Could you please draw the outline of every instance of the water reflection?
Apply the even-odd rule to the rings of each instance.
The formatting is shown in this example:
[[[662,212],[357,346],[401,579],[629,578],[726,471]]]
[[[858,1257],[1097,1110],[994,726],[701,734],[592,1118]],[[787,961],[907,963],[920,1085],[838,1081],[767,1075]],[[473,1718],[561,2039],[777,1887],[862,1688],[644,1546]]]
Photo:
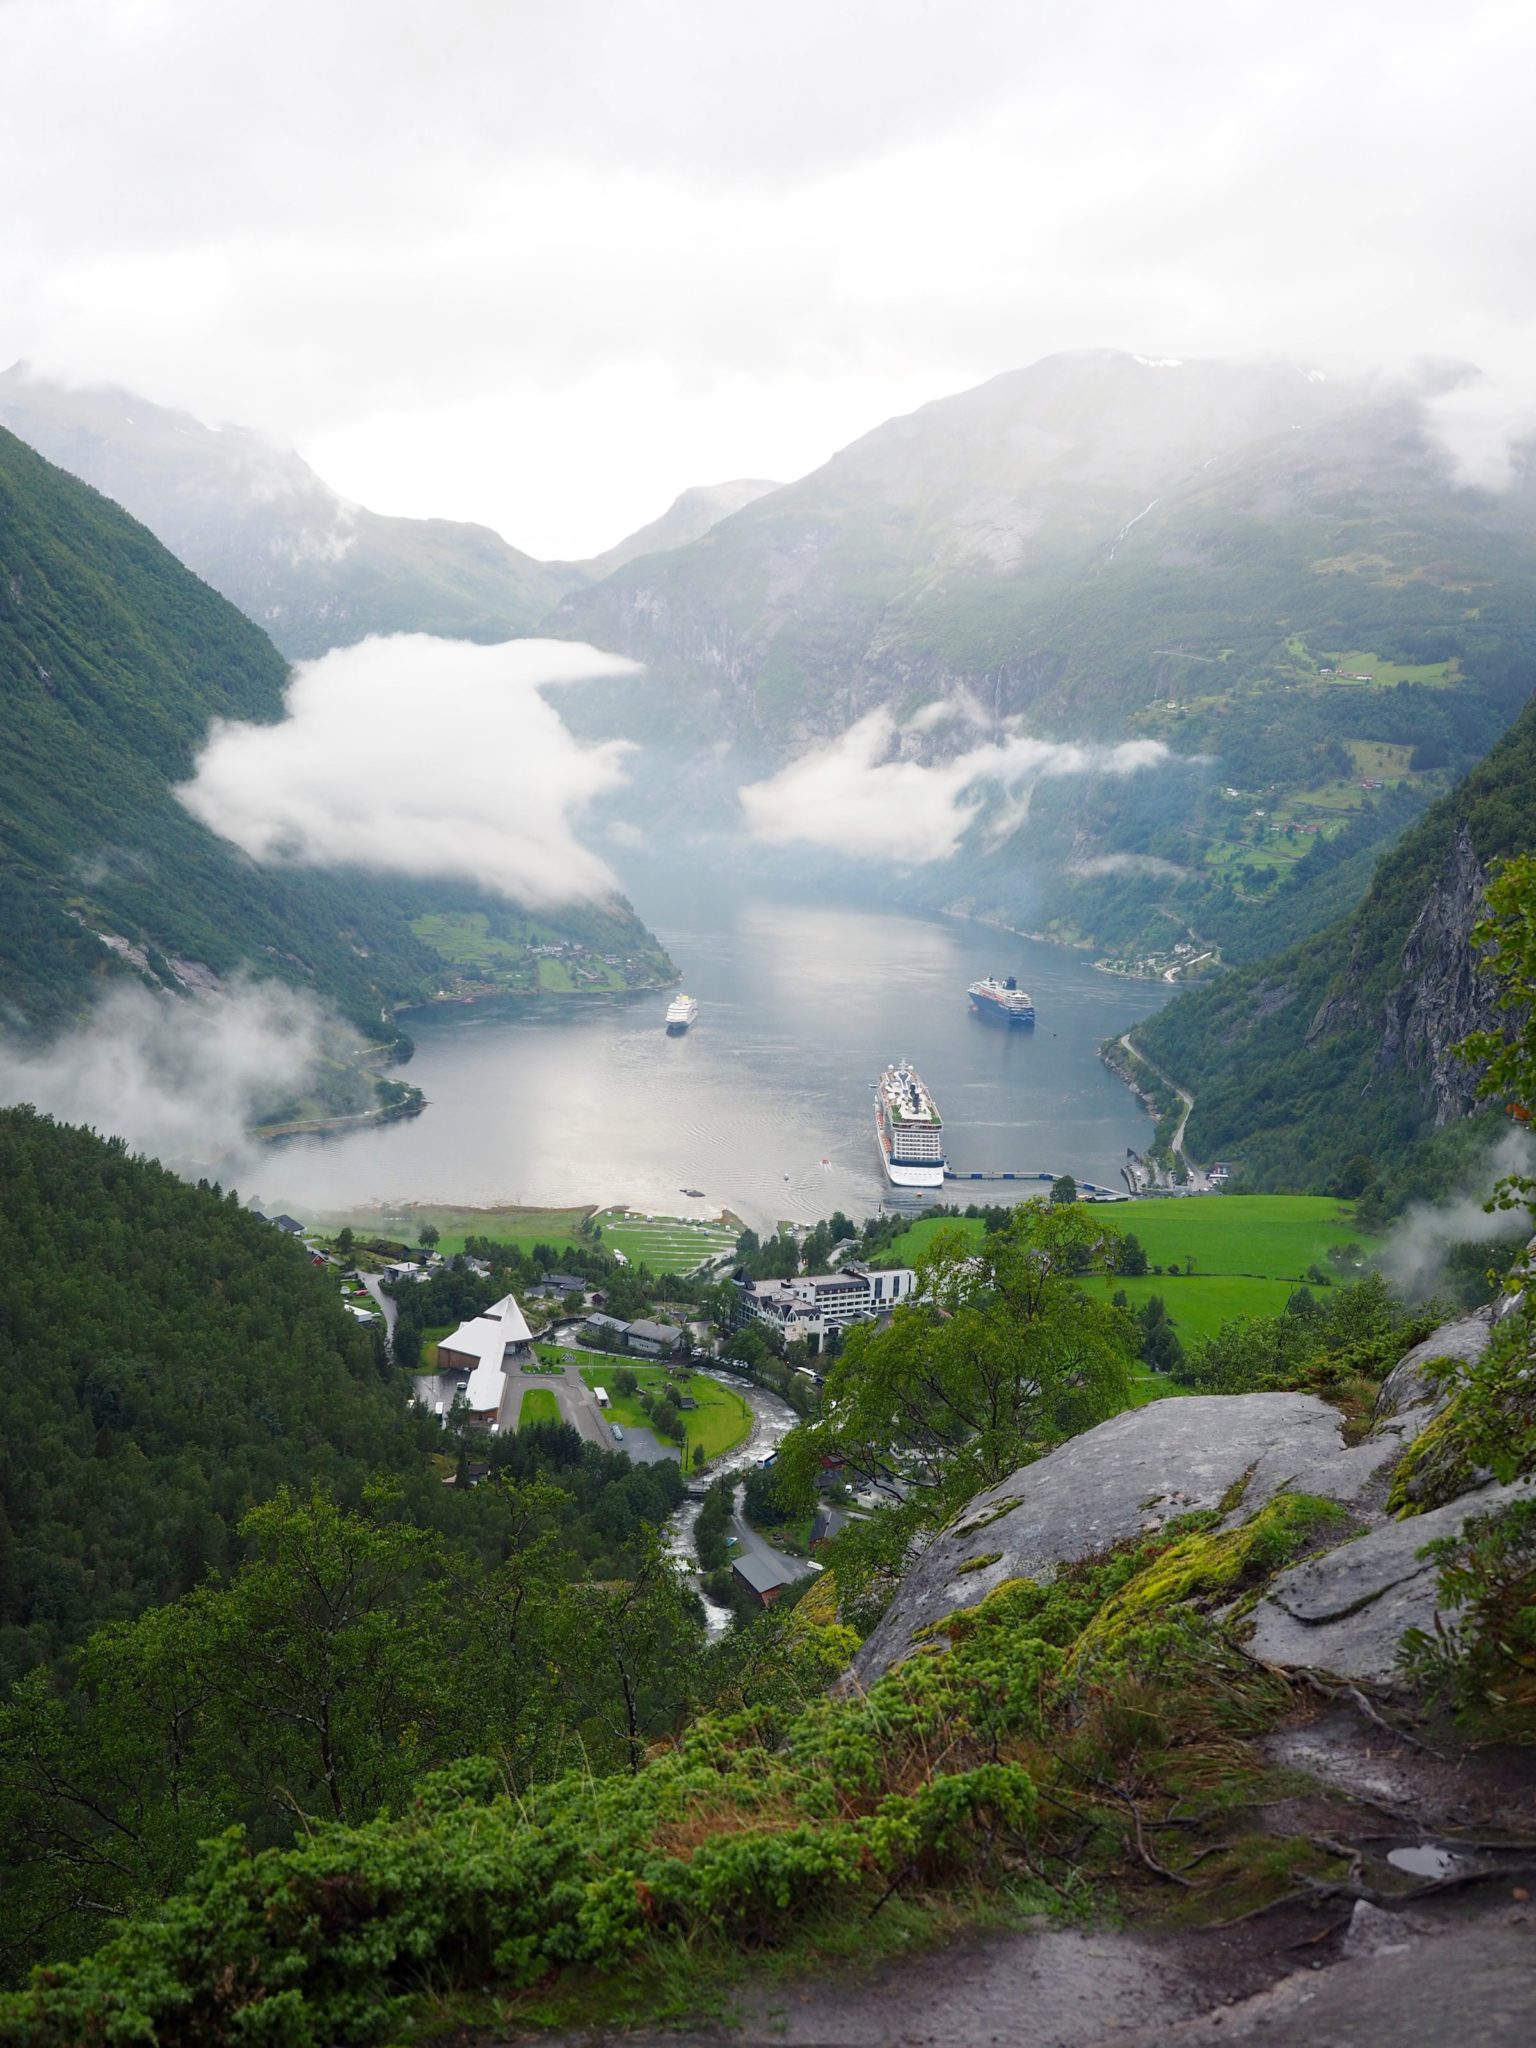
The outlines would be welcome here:
[[[664,1035],[662,994],[572,1003],[517,1000],[412,1019],[419,1052],[409,1072],[432,1103],[421,1118],[335,1143],[286,1147],[263,1176],[265,1205],[300,1212],[377,1202],[442,1201],[554,1205],[625,1200],[664,1213],[708,1213],[727,1205],[761,1229],[786,1216],[809,1221],[839,1206],[856,1217],[874,1213],[887,1193],[872,1141],[872,1084],[892,1057],[914,1059],[940,1102],[950,1160],[959,1170],[1063,1171],[1114,1184],[1128,1145],[1144,1143],[1150,1125],[1132,1096],[1096,1060],[1095,1046],[1162,1004],[1167,988],[1098,975],[1080,952],[1023,940],[974,923],[749,899],[684,909],[657,925],[701,1011],[686,1038]],[[1034,1033],[1001,1030],[970,1010],[965,986],[986,972],[1015,973],[1035,997],[1040,1021]]]

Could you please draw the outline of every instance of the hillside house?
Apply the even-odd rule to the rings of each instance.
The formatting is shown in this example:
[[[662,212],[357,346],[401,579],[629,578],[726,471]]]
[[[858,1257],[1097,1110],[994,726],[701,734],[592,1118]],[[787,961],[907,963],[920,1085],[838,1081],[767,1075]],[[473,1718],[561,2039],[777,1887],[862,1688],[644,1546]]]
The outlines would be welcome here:
[[[789,1579],[785,1571],[767,1560],[750,1554],[734,1560],[731,1567],[733,1578],[749,1592],[760,1606],[766,1608],[776,1601]]]

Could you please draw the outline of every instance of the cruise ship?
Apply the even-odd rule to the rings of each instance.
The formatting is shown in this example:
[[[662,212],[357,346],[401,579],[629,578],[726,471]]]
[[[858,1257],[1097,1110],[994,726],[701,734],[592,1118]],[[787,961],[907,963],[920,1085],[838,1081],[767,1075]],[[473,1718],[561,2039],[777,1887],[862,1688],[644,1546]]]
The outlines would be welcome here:
[[[886,1175],[893,1186],[911,1189],[942,1188],[944,1180],[941,1116],[925,1084],[909,1062],[889,1066],[881,1076],[876,1091],[875,1116],[876,1134]]]
[[[1036,1020],[1035,1008],[1031,996],[1019,989],[1015,977],[1009,976],[1004,980],[988,977],[971,984],[967,991],[976,1011],[991,1019],[1012,1026],[1033,1026]]]
[[[670,1003],[665,1016],[665,1026],[669,1035],[680,1035],[686,1032],[697,1018],[699,1006],[696,999],[683,992],[679,992]]]

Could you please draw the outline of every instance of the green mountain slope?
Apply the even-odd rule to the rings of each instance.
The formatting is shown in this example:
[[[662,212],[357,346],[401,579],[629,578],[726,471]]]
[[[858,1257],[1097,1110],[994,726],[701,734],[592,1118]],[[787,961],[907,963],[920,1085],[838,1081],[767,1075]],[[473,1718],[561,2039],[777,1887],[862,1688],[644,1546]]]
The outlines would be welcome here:
[[[483,526],[440,519],[424,520],[382,516],[343,500],[294,453],[240,427],[213,428],[123,390],[72,390],[35,377],[17,364],[0,376],[0,423],[41,453],[123,505],[185,563],[257,623],[290,658],[311,657],[374,633],[416,631],[491,643],[527,631],[585,572],[538,563]]]
[[[1345,832],[1379,846],[1490,746],[1536,681],[1536,497],[1527,484],[1498,496],[1457,488],[1412,391],[1335,384],[1283,364],[1153,363],[1101,350],[1052,358],[884,425],[808,477],[725,519],[695,544],[632,564],[561,601],[549,626],[648,661],[647,682],[586,697],[585,714],[665,749],[700,731],[731,739],[746,775],[836,735],[872,708],[905,720],[944,701],[963,715],[901,735],[903,755],[936,761],[998,732],[1010,717],[1048,739],[1154,736],[1184,760],[1170,778],[1044,783],[1012,830],[990,806],[957,863],[917,876],[914,893],[1022,923],[1087,933],[1118,952],[1195,929],[1240,959],[1263,949],[1269,902],[1314,843]]]
[[[1186,1136],[1196,1158],[1234,1157],[1251,1183],[1263,1187],[1324,1188],[1379,1178],[1392,1195],[1443,1185],[1457,1161],[1492,1137],[1500,1122],[1488,1112],[1474,1118],[1474,1081],[1450,1050],[1467,1032],[1494,1022],[1469,941],[1490,861],[1536,846],[1536,708],[1533,701],[1480,765],[1424,816],[1382,860],[1361,903],[1316,937],[1186,995],[1136,1030],[1135,1043],[1196,1097]]]
[[[412,1417],[403,1384],[389,1385],[371,1338],[343,1309],[334,1282],[273,1226],[111,1142],[21,1110],[0,1110],[0,1211],[8,1253],[0,1283],[0,1684],[96,1626],[180,1594],[234,1552],[233,1527],[248,1506],[282,1486],[319,1480],[355,1495],[374,1472],[394,1471],[421,1504],[434,1481],[423,1460],[437,1426]]]
[[[176,991],[250,966],[330,997],[362,1024],[394,1005],[474,985],[540,986],[535,942],[568,939],[584,947],[607,985],[666,979],[670,965],[624,904],[544,917],[535,928],[519,909],[472,889],[345,873],[260,868],[189,816],[170,791],[187,777],[212,717],[271,721],[281,714],[287,666],[263,634],[120,509],[0,429],[0,684],[8,738],[0,763],[0,1015],[11,1024],[47,1024],[79,1011],[102,981],[127,974]],[[464,964],[460,934],[465,924],[501,942],[494,960]]]

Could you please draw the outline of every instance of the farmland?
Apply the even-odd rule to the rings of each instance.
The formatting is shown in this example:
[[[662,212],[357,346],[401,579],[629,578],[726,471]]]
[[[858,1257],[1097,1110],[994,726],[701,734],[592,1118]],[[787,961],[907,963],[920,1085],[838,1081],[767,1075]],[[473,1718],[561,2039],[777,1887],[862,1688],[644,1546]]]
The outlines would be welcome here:
[[[1335,1266],[1329,1251],[1355,1245],[1363,1262],[1380,1246],[1356,1227],[1351,1204],[1326,1197],[1275,1195],[1232,1196],[1122,1202],[1101,1213],[1107,1226],[1122,1235],[1136,1235],[1152,1269],[1146,1275],[1093,1281],[1092,1286],[1124,1291],[1133,1309],[1159,1293],[1182,1338],[1214,1335],[1224,1321],[1278,1314],[1311,1267],[1344,1280],[1358,1277],[1365,1267]],[[926,1218],[913,1224],[881,1256],[881,1263],[909,1264],[943,1227],[957,1228],[980,1237],[985,1226],[977,1219]]]

